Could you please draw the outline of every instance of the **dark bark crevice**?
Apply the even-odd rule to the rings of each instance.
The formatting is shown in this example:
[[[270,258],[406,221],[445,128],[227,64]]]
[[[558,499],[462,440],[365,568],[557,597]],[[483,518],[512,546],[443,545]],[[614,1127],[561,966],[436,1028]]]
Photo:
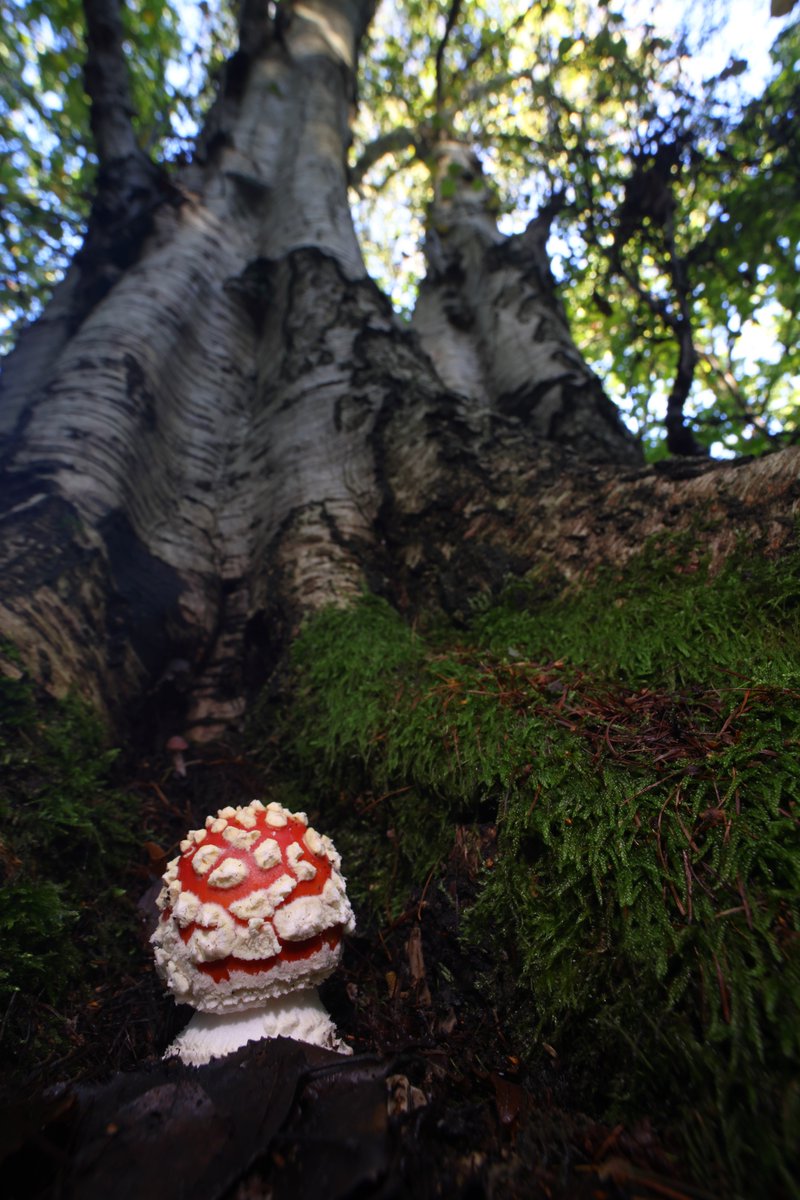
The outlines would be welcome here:
[[[154,678],[163,671],[170,660],[177,657],[194,658],[193,649],[184,642],[186,634],[177,618],[178,604],[184,586],[178,571],[151,553],[138,536],[125,512],[118,510],[105,517],[98,527],[106,548],[111,584],[107,614],[108,661],[111,668],[123,660],[130,647],[141,664],[148,678]]]

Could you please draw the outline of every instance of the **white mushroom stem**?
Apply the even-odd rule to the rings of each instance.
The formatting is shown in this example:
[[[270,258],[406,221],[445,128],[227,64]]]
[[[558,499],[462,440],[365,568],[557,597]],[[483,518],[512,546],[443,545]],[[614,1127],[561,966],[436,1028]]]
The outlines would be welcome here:
[[[178,1056],[185,1065],[198,1066],[233,1052],[249,1042],[282,1036],[317,1045],[346,1054],[352,1054],[352,1049],[338,1037],[335,1027],[321,1001],[316,988],[306,988],[264,1002],[261,1006],[238,1013],[224,1014],[198,1012],[165,1052],[164,1058]]]
[[[181,778],[185,778],[187,774],[186,762],[182,751],[173,751],[172,754],[173,769],[177,777]]]

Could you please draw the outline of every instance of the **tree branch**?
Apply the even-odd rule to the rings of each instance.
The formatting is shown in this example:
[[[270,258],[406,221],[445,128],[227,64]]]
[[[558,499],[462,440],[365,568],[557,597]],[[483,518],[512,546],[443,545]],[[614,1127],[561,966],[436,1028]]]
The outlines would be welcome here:
[[[463,109],[466,105],[476,101],[495,90],[499,90],[522,79],[531,82],[531,71],[529,67],[518,71],[508,72],[495,76],[483,82],[479,82],[464,90],[462,101],[458,108]]]
[[[749,425],[775,445],[785,444],[786,438],[771,431],[763,415],[754,411],[729,365],[724,364],[713,351],[699,351],[698,360],[705,363],[708,369],[708,386],[721,402],[723,390],[736,409],[739,418],[745,425]]]
[[[83,0],[86,29],[86,57],[84,67],[84,86],[90,102],[90,123],[99,164],[96,188],[84,243],[74,260],[79,273],[70,295],[70,323],[74,330],[114,284],[122,270],[135,261],[152,226],[153,211],[166,199],[180,201],[164,169],[154,163],[139,143],[133,121],[134,111],[128,67],[123,47],[124,35],[120,0]]]
[[[349,181],[351,186],[358,188],[369,170],[384,156],[410,147],[422,158],[427,153],[431,139],[430,127],[402,126],[379,136],[365,148],[357,162],[349,170]],[[444,128],[448,127],[453,117],[465,107],[493,90],[501,88],[520,79],[529,77],[530,72],[527,70],[503,74],[477,84],[465,90],[458,105],[452,105],[439,111],[440,122]]]
[[[667,436],[667,447],[670,453],[682,455],[702,455],[708,453],[696,440],[685,419],[684,407],[693,383],[697,358],[693,335],[691,306],[689,300],[689,284],[685,260],[677,251],[675,239],[673,208],[663,223],[671,278],[678,304],[678,314],[672,325],[678,344],[679,351],[677,371],[667,402],[665,425]]]
[[[95,146],[101,169],[127,161],[131,163],[150,162],[139,145],[133,123],[134,106],[132,99],[128,69],[123,48],[124,35],[119,0],[84,0],[87,55],[84,67],[84,86],[90,102],[90,121]]]
[[[436,89],[436,115],[440,115],[443,109],[444,91],[444,56],[448,40],[458,20],[462,0],[453,0],[447,18],[444,33],[437,49],[435,61]]]
[[[685,420],[684,407],[693,383],[697,357],[694,344],[686,262],[677,252],[674,235],[674,217],[670,213],[663,222],[669,274],[677,302],[677,312],[672,311],[666,301],[660,300],[642,285],[637,275],[622,263],[620,238],[615,239],[614,247],[608,252],[611,270],[617,273],[653,314],[659,317],[675,338],[678,350],[678,360],[675,377],[668,397],[665,424],[668,451],[673,454],[687,456],[700,456],[708,453],[696,440]]]
[[[468,57],[465,63],[463,73],[464,77],[468,78],[474,67],[488,50],[497,42],[490,39],[482,39],[471,56]],[[531,4],[505,28],[500,36],[503,42],[507,41],[511,33],[521,27],[537,6]]]
[[[408,126],[402,126],[380,136],[366,146],[357,162],[349,170],[349,184],[358,189],[369,170],[387,155],[410,147],[419,152],[421,142],[419,130]]]
[[[681,316],[674,323],[673,328],[678,344],[678,363],[674,381],[667,400],[665,423],[667,446],[670,453],[681,455],[703,455],[708,452],[698,444],[684,417],[684,407],[693,382],[696,357],[690,324]]]

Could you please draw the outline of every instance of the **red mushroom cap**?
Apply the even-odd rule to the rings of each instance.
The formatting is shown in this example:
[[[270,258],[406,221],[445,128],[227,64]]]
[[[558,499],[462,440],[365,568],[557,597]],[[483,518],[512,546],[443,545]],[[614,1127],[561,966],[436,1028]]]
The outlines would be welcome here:
[[[168,865],[158,903],[162,916],[153,939],[157,968],[177,1000],[209,1013],[242,1011],[299,988],[316,986],[333,971],[341,955],[341,935],[354,929],[354,919],[339,869],[340,859],[330,839],[309,828],[305,813],[292,814],[279,804],[256,801],[241,808],[226,807],[207,819],[205,829],[192,831],[181,844],[181,855]]]

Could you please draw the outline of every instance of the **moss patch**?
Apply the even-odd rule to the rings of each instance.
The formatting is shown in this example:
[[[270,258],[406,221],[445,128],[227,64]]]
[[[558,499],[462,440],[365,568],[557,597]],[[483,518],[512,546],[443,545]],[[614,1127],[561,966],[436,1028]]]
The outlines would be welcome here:
[[[60,703],[38,700],[26,680],[0,677],[0,799],[2,904],[0,908],[0,940],[4,949],[0,969],[1,1054],[14,1066],[15,1048],[24,1043],[29,1060],[40,1062],[69,1048],[75,1006],[89,1000],[92,985],[130,965],[138,951],[134,912],[122,888],[142,832],[136,829],[138,805],[110,787],[109,774],[116,752],[109,748],[102,723],[80,702],[73,698]]]
[[[369,598],[352,610],[324,612],[306,627],[295,648],[296,700],[283,735],[303,781],[321,795],[340,794],[338,843],[359,900],[390,916],[407,902],[409,887],[423,888],[453,845],[455,828],[495,821],[500,835],[497,858],[484,864],[482,888],[460,931],[492,955],[484,986],[494,1005],[502,1001],[523,1054],[557,1053],[568,1066],[578,1101],[607,1116],[649,1112],[688,1155],[695,1175],[723,1194],[741,1194],[755,1172],[769,1194],[790,1194],[798,1149],[800,1030],[800,810],[800,629],[797,561],[774,564],[743,552],[713,578],[686,540],[651,544],[624,572],[604,572],[590,585],[563,592],[550,579],[515,583],[494,607],[475,614],[469,630],[414,634],[386,604]]]

